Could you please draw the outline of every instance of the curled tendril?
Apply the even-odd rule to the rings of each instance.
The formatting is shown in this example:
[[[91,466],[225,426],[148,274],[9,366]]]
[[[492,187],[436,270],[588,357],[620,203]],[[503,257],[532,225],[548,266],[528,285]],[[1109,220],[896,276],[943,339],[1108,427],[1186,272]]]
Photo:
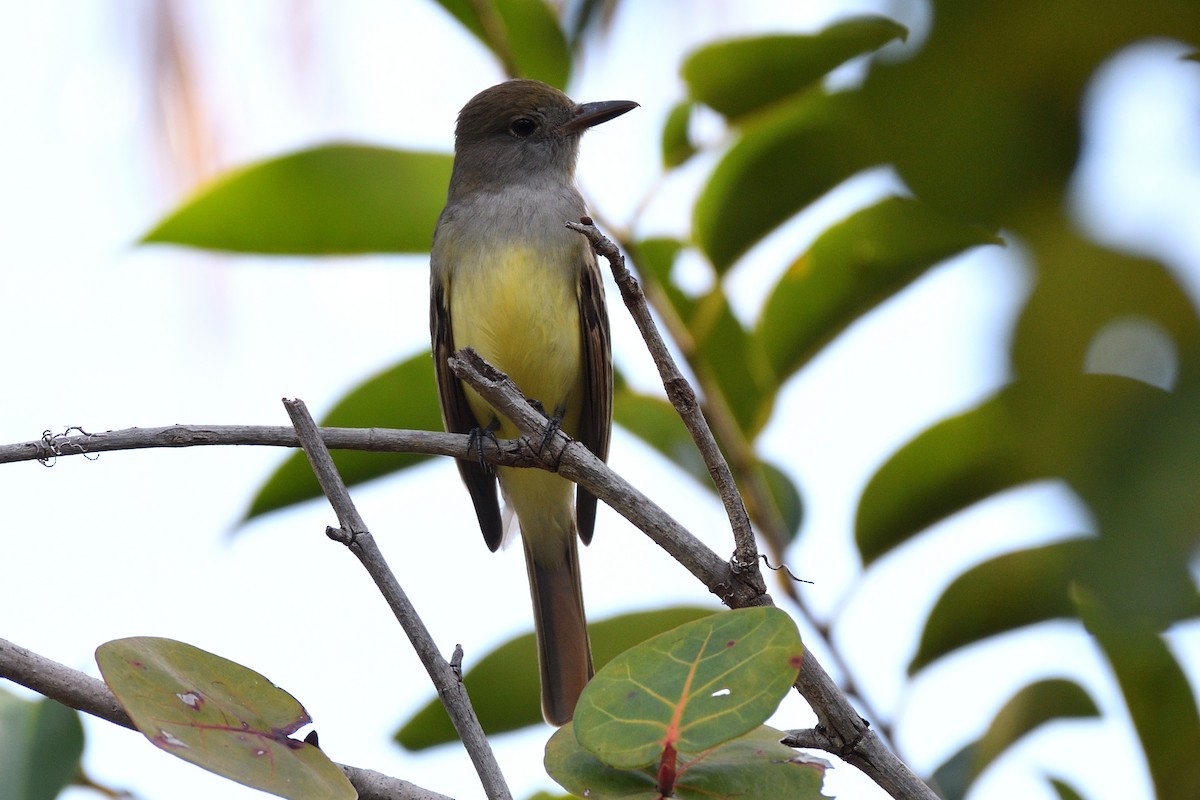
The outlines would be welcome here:
[[[777,571],[784,570],[791,579],[795,582],[804,583],[812,585],[814,582],[809,580],[803,579],[795,575],[785,563],[781,563],[776,566],[771,565],[768,557],[765,553],[759,556],[770,570]]]
[[[89,453],[82,443],[71,438],[72,432],[76,432],[82,437],[87,438],[93,435],[79,426],[69,426],[62,432],[56,434],[47,429],[42,432],[41,443],[50,451],[51,455],[47,457],[42,457],[37,460],[44,466],[53,467],[59,456],[71,454],[80,454],[85,458],[93,461],[99,458],[99,453]]]

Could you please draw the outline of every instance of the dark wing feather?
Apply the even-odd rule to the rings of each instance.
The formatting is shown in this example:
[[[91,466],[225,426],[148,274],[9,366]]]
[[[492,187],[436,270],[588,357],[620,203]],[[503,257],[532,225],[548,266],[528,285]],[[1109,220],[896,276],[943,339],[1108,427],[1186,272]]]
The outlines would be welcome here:
[[[600,270],[595,257],[590,248],[585,251],[585,263],[581,279],[579,298],[580,321],[584,367],[584,395],[577,439],[602,461],[607,459],[611,429],[613,384],[610,331]],[[597,499],[582,487],[578,487],[576,501],[576,519],[579,536],[585,544],[590,543],[593,533],[596,513]]]
[[[448,366],[448,359],[454,350],[450,313],[443,284],[435,277],[431,281],[431,297],[430,321],[433,356],[443,420],[446,430],[453,433],[470,433],[481,426],[468,405],[462,384]],[[493,469],[478,461],[459,459],[457,464],[461,477],[471,496],[484,539],[490,549],[496,551],[503,540],[503,528],[496,488],[496,479]]]

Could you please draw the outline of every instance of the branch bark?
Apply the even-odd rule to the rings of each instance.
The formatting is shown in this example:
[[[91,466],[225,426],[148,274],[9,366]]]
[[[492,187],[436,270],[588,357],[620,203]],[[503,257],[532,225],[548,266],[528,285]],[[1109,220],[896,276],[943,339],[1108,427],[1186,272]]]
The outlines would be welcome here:
[[[425,668],[475,768],[489,800],[511,800],[511,794],[458,673],[440,654],[431,635],[394,575],[358,512],[305,404],[299,400],[283,400],[284,404],[315,474],[338,518],[341,529],[327,528],[330,538],[347,546],[368,571],[396,617]]]

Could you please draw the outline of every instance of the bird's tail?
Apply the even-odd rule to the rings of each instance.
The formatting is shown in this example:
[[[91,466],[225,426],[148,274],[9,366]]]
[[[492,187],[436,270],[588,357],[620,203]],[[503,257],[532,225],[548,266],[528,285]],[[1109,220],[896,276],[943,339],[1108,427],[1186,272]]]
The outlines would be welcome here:
[[[581,692],[593,673],[581,588],[576,536],[572,535],[560,540],[565,551],[560,558],[548,559],[544,551],[539,552],[536,560],[527,539],[523,538],[535,622],[541,686],[543,715],[550,724],[560,726],[571,720]]]

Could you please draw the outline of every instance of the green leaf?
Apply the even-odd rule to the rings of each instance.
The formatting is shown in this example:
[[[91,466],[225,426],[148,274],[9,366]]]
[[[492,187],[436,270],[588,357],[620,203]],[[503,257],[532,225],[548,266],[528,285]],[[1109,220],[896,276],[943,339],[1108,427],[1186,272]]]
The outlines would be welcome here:
[[[1200,796],[1200,764],[1194,756],[1200,751],[1200,711],[1188,677],[1159,632],[1126,625],[1120,619],[1114,625],[1111,617],[1086,591],[1081,593],[1080,606],[1085,625],[1099,643],[1116,676],[1145,755],[1155,790],[1154,796],[1166,800],[1187,800]]]
[[[1025,459],[1024,433],[1003,393],[969,411],[939,422],[902,447],[873,475],[860,497],[854,538],[864,564],[870,564],[942,518],[1004,489],[1046,476],[1043,467]]]
[[[1046,679],[1029,684],[1016,693],[1000,710],[977,745],[975,767],[976,775],[980,774],[1010,747],[1042,725],[1061,719],[1100,717],[1100,711],[1086,690],[1074,681],[1063,679]]]
[[[412,357],[365,382],[341,400],[319,424],[328,427],[369,427],[420,430],[441,430],[442,426],[431,355],[427,352]],[[297,451],[287,458],[258,491],[244,517],[243,521],[320,496],[322,492],[304,453]],[[334,461],[347,485],[354,485],[417,465],[429,457],[424,455],[357,451],[333,451]]]
[[[953,220],[910,198],[891,197],[856,213],[826,230],[805,253],[788,268],[768,297],[755,332],[780,383],[814,357],[824,345],[874,307],[912,283],[934,265],[971,247],[1003,242],[985,229]]]
[[[745,128],[742,136],[721,159],[696,202],[693,215],[693,228],[697,243],[721,274],[762,237],[838,184],[876,162],[875,144],[862,136],[856,99],[847,94],[832,95],[812,93],[784,102]]]
[[[508,642],[483,656],[464,676],[464,683],[484,730],[491,735],[542,723],[535,639],[530,632]],[[588,624],[594,664],[600,668],[622,652],[647,639],[677,626],[713,614],[710,608],[677,607],[652,611],[632,613]],[[434,697],[395,734],[396,741],[407,750],[419,750],[457,740],[457,735],[440,701]]]
[[[751,337],[733,312],[721,284],[717,284],[697,301],[693,313],[686,321],[691,344],[686,353],[689,364],[700,379],[705,406],[714,412],[731,416],[747,439],[753,438],[769,422],[769,403],[774,387],[774,378],[757,341]]]
[[[1049,679],[1036,682],[1023,688],[1012,697],[998,713],[983,736],[965,746],[934,771],[933,784],[944,800],[961,800],[982,773],[1011,746],[1043,724],[1062,719],[1073,719],[1099,716],[1099,710],[1087,692],[1075,682],[1063,679]]]
[[[935,660],[956,650],[993,636],[1046,620],[1078,616],[1070,589],[1083,561],[1097,546],[1095,539],[1077,539],[1005,554],[970,569],[951,583],[938,600],[926,620],[918,650],[909,666],[910,675],[922,669]],[[996,597],[1005,597],[1004,603],[996,602]]]
[[[1151,419],[1163,413],[1168,394],[1141,382],[1117,376],[1074,374],[1052,381],[1022,381],[1011,384],[972,410],[935,424],[894,454],[873,476],[861,496],[856,525],[856,542],[865,563],[870,563],[944,517],[1007,488],[1048,477],[1063,477],[1082,490],[1103,459],[1107,442],[1148,414]]]
[[[307,255],[370,253],[374,252],[417,253],[429,251],[435,224],[444,203],[453,159],[448,155],[402,151],[361,145],[330,144],[253,164],[226,174],[200,191],[143,237],[142,243],[162,243],[245,253]]]
[[[694,311],[695,300],[681,290],[674,281],[672,274],[677,259],[684,249],[684,242],[669,238],[651,238],[627,244],[629,253],[639,272],[648,292],[661,292],[661,298],[651,298],[653,306],[661,314],[672,310],[680,320],[689,318]]]
[[[1054,789],[1060,800],[1085,800],[1085,796],[1064,781],[1052,777],[1048,779],[1051,786]]]
[[[770,493],[770,497],[774,504],[774,511],[782,522],[789,536],[787,540],[775,544],[786,545],[798,533],[803,520],[803,501],[799,491],[788,474],[775,465],[765,461],[758,461],[757,466]]]
[[[52,700],[27,701],[0,688],[0,800],[52,800],[80,774],[84,735],[78,713]]]
[[[439,4],[493,52],[510,77],[534,78],[562,89],[566,87],[570,75],[571,59],[566,39],[553,10],[544,0],[436,0]]]
[[[664,125],[662,136],[662,150],[664,167],[668,169],[676,167],[687,161],[697,150],[690,140],[689,125],[694,104],[685,101],[676,105],[668,115]]]
[[[827,797],[821,791],[825,771],[829,765],[823,760],[789,748],[779,743],[784,733],[766,726],[760,726],[751,732],[702,752],[681,752],[678,756],[677,778],[671,796],[677,800],[774,800],[785,797],[791,800],[816,800]],[[549,775],[575,795],[593,800],[659,800],[662,795],[656,787],[656,769],[622,770],[609,766],[579,745],[573,722],[554,733],[547,745],[545,765]]]
[[[728,117],[737,118],[809,89],[832,70],[852,58],[875,50],[893,40],[907,38],[907,29],[891,20],[881,16],[862,16],[841,21],[814,35],[771,35],[725,41],[703,47],[687,58],[682,67],[682,74],[692,97]]]
[[[1084,94],[1099,65],[1127,46],[1151,37],[1187,38],[1200,29],[1200,4],[1183,0],[1149,0],[1136,5],[1060,0],[1051,6],[1031,0],[981,0],[969,3],[941,0],[932,5],[933,26],[919,51],[900,61],[874,64],[860,93],[869,111],[862,116],[865,132],[885,150],[881,160],[894,164],[913,193],[949,214],[1026,231],[1036,226],[1046,201],[1060,203],[1064,185],[1077,165]]]
[[[614,393],[614,421],[646,443],[697,481],[701,485],[713,490],[712,480],[691,436],[675,408],[664,398],[637,393],[627,387]]]
[[[247,786],[295,800],[356,799],[358,795],[341,770],[316,747],[289,736],[311,720],[297,700],[261,675],[241,665],[186,644],[165,638],[136,637],[106,642],[95,653],[103,677],[140,732],[156,746],[177,757]]]
[[[680,752],[699,752],[754,729],[773,713],[796,679],[804,651],[795,624],[786,613],[776,608],[762,607],[723,612],[677,627],[621,654],[600,670],[586,687],[576,708],[574,729],[581,745],[606,763],[626,770],[654,764],[668,745]]]

